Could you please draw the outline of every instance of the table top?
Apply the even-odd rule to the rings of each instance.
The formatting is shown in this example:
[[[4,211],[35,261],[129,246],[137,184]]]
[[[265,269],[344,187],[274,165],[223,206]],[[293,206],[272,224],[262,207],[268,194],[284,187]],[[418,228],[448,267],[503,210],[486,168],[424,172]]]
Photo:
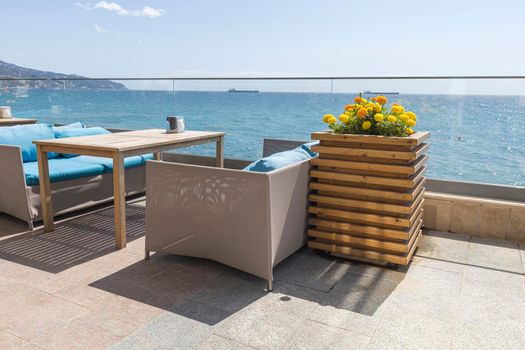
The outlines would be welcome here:
[[[187,131],[183,133],[172,133],[168,134],[164,129],[149,129],[145,130],[140,130],[98,135],[45,140],[40,140],[32,141],[35,145],[48,146],[54,149],[61,148],[91,151],[120,152],[128,152],[150,148],[203,141],[224,136],[224,132],[204,131]]]
[[[33,124],[37,122],[37,119],[25,118],[12,118],[8,119],[0,119],[0,126],[3,125],[8,125],[27,124]]]

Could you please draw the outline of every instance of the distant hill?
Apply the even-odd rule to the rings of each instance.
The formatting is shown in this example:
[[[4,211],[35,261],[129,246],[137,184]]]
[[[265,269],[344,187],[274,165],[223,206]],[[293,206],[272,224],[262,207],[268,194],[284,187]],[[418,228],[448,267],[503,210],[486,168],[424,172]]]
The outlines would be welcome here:
[[[23,87],[34,89],[63,89],[64,85],[63,81],[45,80],[25,80],[24,82],[16,81],[10,81],[2,80],[2,78],[34,78],[47,79],[52,78],[56,79],[79,78],[86,78],[78,75],[73,75],[37,70],[18,66],[14,64],[8,63],[0,60],[0,88],[5,89]],[[107,80],[71,80],[66,82],[66,89],[91,90],[126,90],[126,87],[122,84]]]

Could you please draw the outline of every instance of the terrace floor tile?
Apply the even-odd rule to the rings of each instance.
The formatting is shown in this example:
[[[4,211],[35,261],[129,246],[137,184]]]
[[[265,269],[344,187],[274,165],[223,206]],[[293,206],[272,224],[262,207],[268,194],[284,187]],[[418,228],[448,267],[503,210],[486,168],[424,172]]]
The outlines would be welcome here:
[[[520,251],[517,243],[502,240],[478,238],[472,238],[469,250],[467,263],[471,265],[498,270],[523,274],[525,271],[521,260]]]
[[[325,350],[334,350],[343,349],[347,350],[358,349],[365,349],[370,341],[370,338],[350,331],[309,320],[305,320],[284,346],[283,349]]]

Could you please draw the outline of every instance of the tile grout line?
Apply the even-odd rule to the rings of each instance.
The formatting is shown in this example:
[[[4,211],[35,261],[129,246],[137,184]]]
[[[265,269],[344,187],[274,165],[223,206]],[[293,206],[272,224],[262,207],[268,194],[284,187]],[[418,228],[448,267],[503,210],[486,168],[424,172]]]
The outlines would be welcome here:
[[[27,342],[33,346],[34,346],[39,349],[48,350],[53,350],[51,349],[45,348],[41,346],[35,344],[28,338],[20,336],[6,329],[6,333],[10,334],[15,337]]]
[[[225,340],[231,341],[231,342],[245,346],[246,346],[251,349],[259,350],[261,348],[256,348],[252,346],[245,344],[235,340],[227,338],[219,334],[213,333],[213,331],[209,334],[212,335],[216,336]]]

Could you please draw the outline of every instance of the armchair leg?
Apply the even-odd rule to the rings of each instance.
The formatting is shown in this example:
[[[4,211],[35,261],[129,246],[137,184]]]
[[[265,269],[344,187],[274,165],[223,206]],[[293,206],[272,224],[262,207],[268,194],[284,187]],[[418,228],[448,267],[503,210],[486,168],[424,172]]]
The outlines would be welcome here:
[[[145,256],[144,260],[149,260],[150,258],[150,251],[146,250],[145,252]]]
[[[273,282],[270,278],[270,280],[267,280],[267,288],[264,290],[267,292],[272,292],[273,290]]]

